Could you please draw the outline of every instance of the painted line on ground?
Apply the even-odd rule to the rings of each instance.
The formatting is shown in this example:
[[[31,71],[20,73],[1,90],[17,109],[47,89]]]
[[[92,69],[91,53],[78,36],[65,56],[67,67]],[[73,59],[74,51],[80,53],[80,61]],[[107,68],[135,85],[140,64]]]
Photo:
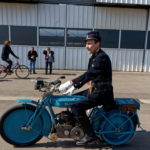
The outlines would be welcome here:
[[[0,96],[0,100],[13,100],[11,101],[19,99],[25,99],[38,100],[40,98],[38,97],[32,97],[18,96]]]

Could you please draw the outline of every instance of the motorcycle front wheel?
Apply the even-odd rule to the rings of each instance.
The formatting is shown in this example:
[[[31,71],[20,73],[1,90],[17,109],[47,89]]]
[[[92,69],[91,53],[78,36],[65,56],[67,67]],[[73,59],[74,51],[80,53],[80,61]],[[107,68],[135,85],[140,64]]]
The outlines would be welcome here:
[[[42,129],[43,125],[42,122],[42,118],[38,117],[34,123],[30,128],[25,126],[33,114],[35,110],[35,107],[31,105],[21,105],[23,106],[18,106],[14,107],[6,112],[2,117],[0,123],[0,132],[3,139],[7,142],[13,145],[21,147],[26,146],[32,145],[38,141],[42,138]]]

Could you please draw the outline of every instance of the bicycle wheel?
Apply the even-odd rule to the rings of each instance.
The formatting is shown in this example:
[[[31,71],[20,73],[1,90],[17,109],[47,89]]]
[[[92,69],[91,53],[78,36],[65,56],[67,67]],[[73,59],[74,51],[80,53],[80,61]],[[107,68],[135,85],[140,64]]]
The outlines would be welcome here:
[[[119,145],[123,144],[127,142],[133,137],[134,133],[131,131],[135,131],[134,124],[130,117],[128,115],[120,113],[116,114],[114,114],[109,117],[108,120],[111,122],[105,121],[103,122],[102,127],[102,132],[109,132],[110,130],[110,133],[103,133],[102,135],[102,139],[103,137],[104,141],[112,145]]]
[[[7,75],[7,72],[5,66],[1,65],[0,66],[0,79],[4,79]]]
[[[17,106],[9,110],[3,115],[1,120],[0,123],[0,132],[3,139],[7,142],[13,145],[18,146],[27,146],[32,145],[41,139],[42,137],[41,132],[42,134],[42,118],[37,118],[36,122],[33,124],[31,128],[27,129],[24,127],[29,120],[30,118],[33,114],[35,110],[35,107],[30,105],[24,105],[20,106]]]
[[[29,75],[29,68],[27,66],[23,65],[19,65],[19,66],[15,71],[16,76],[19,78],[23,79],[28,77]]]

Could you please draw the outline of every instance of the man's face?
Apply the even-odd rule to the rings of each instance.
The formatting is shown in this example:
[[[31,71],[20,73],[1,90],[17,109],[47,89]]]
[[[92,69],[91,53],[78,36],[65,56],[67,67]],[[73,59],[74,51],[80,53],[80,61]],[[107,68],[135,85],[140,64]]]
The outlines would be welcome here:
[[[100,43],[99,42],[95,42],[95,40],[87,40],[86,43],[86,49],[87,49],[89,53],[93,54],[99,49],[100,45]]]
[[[9,47],[11,44],[11,42],[9,40],[8,43]]]

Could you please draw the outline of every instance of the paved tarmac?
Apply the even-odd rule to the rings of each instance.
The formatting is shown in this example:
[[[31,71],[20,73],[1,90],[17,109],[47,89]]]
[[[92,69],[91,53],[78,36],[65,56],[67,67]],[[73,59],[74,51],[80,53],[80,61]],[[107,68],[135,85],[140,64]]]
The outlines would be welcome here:
[[[7,76],[4,80],[0,80],[0,116],[9,108],[16,104],[15,100],[19,98],[30,98],[36,100],[41,97],[41,93],[39,92],[34,90],[34,86],[30,79],[40,77],[47,81],[51,81],[57,78],[62,75],[66,75],[66,79],[62,80],[62,82],[73,79],[74,78],[83,73],[83,71],[72,71],[58,70],[54,70],[52,75],[44,75],[44,70],[38,70],[37,72],[38,74],[33,75],[33,74],[29,76],[29,79],[16,79],[18,78],[14,75],[15,74]],[[113,72],[113,79],[114,93],[115,97],[131,97],[140,99],[141,103],[141,110],[139,111],[139,115],[141,123],[142,123],[142,127],[148,131],[150,131],[150,121],[149,123],[150,115],[150,73],[128,72]],[[64,150],[68,149],[70,150],[75,149],[79,150],[86,149],[83,147],[76,147],[74,142],[70,140],[65,140],[59,139],[56,143],[52,143],[52,142],[45,138],[44,138],[38,142],[38,143],[31,147],[24,148],[20,148],[12,147],[14,146],[8,144],[0,138],[0,143],[1,147],[0,150],[40,150],[44,150],[48,149],[52,150],[56,149],[60,150]],[[108,150],[144,150],[149,150],[150,148],[150,132],[148,132],[144,133],[136,134],[132,140],[128,143],[124,145],[118,147],[108,148],[103,148],[103,150],[107,149]],[[85,85],[82,89],[89,87],[87,86],[89,85]],[[60,112],[60,109],[56,110]],[[90,148],[93,149],[95,148]]]

